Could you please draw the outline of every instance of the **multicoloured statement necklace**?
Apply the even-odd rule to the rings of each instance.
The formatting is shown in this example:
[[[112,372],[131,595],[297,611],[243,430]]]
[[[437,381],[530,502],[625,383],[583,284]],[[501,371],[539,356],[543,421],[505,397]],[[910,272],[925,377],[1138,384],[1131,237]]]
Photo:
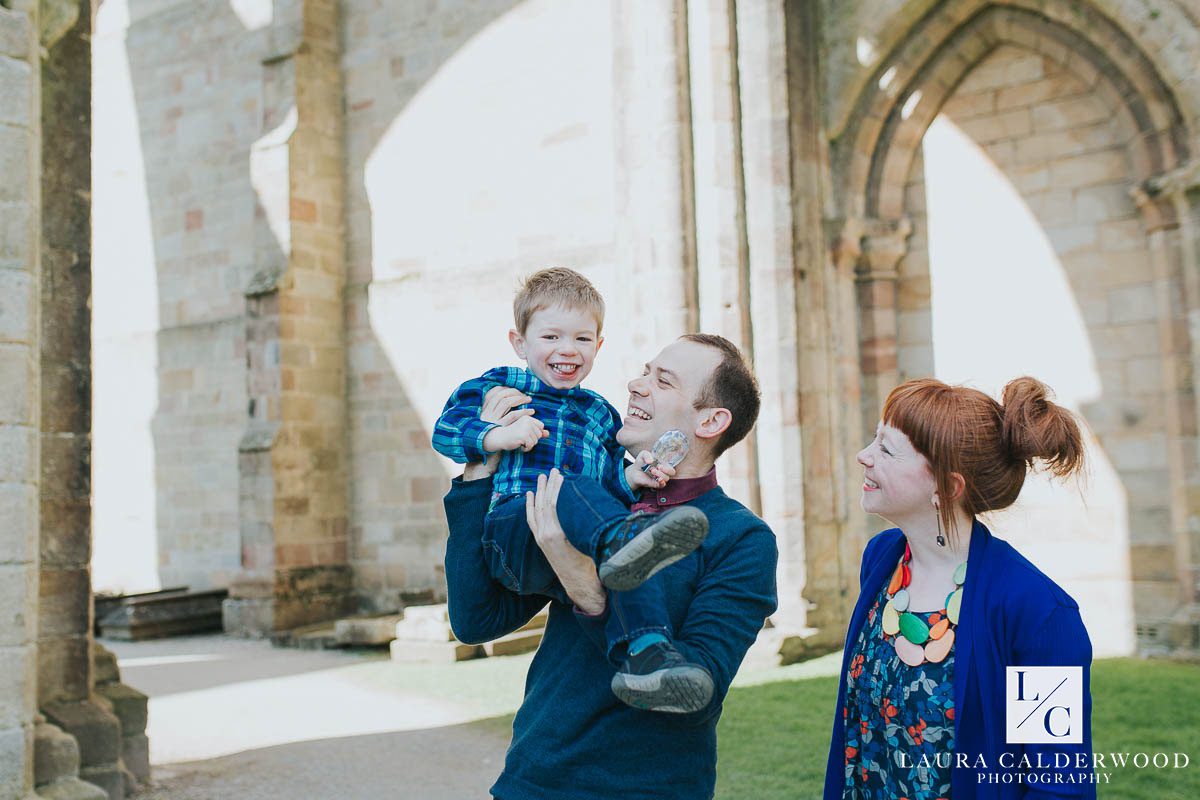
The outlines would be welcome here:
[[[960,611],[967,566],[965,561],[958,566],[952,576],[956,587],[947,597],[945,607],[931,616],[928,623],[909,610],[910,599],[908,589],[911,582],[911,547],[906,543],[905,552],[887,588],[888,599],[883,609],[882,630],[884,640],[894,637],[893,643],[898,656],[905,664],[915,667],[927,662],[938,663],[944,660],[953,646]]]

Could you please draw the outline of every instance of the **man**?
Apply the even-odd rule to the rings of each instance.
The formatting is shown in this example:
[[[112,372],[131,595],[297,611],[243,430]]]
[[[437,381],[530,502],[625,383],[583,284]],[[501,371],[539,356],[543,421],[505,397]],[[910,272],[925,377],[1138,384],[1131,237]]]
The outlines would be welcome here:
[[[615,671],[605,654],[604,625],[613,610],[598,582],[593,561],[564,545],[562,525],[599,530],[629,512],[592,481],[554,476],[528,505],[530,526],[576,608],[554,601],[543,640],[528,673],[525,698],[517,714],[505,767],[491,794],[500,800],[597,800],[628,797],[702,800],[713,796],[716,764],[716,726],[729,684],[766,617],[775,610],[777,551],[774,536],[764,522],[718,488],[714,464],[717,456],[746,436],[758,415],[759,397],[756,383],[737,348],[720,336],[686,335],[666,348],[628,385],[630,396],[617,441],[631,453],[649,449],[666,430],[682,430],[689,439],[689,452],[666,487],[645,492],[633,510],[660,511],[684,505],[695,506],[709,517],[709,534],[699,549],[661,572],[661,586],[679,652],[686,660],[703,665],[713,677],[714,693],[706,708],[688,714],[651,714],[623,705],[609,689]],[[445,500],[450,529],[446,560],[450,618],[455,634],[464,642],[484,642],[518,629],[546,604],[545,598],[513,594],[489,578],[480,536],[490,494],[490,480],[456,480]],[[502,418],[511,405],[496,401],[490,411]]]

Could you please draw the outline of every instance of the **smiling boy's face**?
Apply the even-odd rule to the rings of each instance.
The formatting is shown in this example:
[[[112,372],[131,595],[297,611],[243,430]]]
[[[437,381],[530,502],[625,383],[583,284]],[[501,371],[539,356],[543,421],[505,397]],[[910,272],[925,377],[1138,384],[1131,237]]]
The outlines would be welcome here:
[[[603,341],[598,332],[598,322],[594,314],[587,310],[555,306],[537,310],[531,317],[523,335],[515,330],[510,330],[509,337],[514,350],[538,379],[547,385],[562,389],[574,388],[580,384],[591,371],[597,351]]]

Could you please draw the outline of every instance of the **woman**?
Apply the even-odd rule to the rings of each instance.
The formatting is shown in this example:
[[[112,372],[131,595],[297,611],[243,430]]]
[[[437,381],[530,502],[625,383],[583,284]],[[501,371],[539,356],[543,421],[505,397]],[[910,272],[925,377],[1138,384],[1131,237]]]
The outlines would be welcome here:
[[[1006,508],[1016,500],[1028,471],[1039,460],[1059,478],[1079,471],[1083,462],[1081,432],[1072,414],[1047,400],[1048,387],[1027,376],[1005,386],[1002,404],[976,390],[927,379],[908,381],[889,394],[874,440],[856,456],[864,471],[862,507],[898,526],[874,536],[865,549],[860,574],[860,594],[848,629],[824,793],[824,800],[1096,797],[1091,768],[1089,669],[1092,648],[1075,602],[1056,584],[978,520],[977,514]],[[1081,744],[1008,744],[1006,740],[1006,670],[1010,666],[1082,666],[1083,713],[1070,723],[1082,727]]]

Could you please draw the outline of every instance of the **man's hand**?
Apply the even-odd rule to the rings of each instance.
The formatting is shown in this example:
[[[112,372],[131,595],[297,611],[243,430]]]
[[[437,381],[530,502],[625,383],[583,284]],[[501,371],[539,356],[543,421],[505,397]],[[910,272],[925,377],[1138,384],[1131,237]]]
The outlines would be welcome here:
[[[539,475],[537,493],[526,492],[526,507],[527,521],[536,541],[571,599],[580,610],[587,614],[594,615],[603,612],[606,606],[606,593],[598,578],[596,568],[591,558],[575,549],[566,538],[557,514],[557,501],[562,482],[562,475],[555,468],[548,477]]]
[[[627,467],[625,471],[626,479],[632,489],[661,488],[675,475],[675,468],[663,462],[656,462],[654,457],[649,451],[643,450],[637,457],[634,463]],[[647,472],[643,470],[644,465],[655,463]]]

